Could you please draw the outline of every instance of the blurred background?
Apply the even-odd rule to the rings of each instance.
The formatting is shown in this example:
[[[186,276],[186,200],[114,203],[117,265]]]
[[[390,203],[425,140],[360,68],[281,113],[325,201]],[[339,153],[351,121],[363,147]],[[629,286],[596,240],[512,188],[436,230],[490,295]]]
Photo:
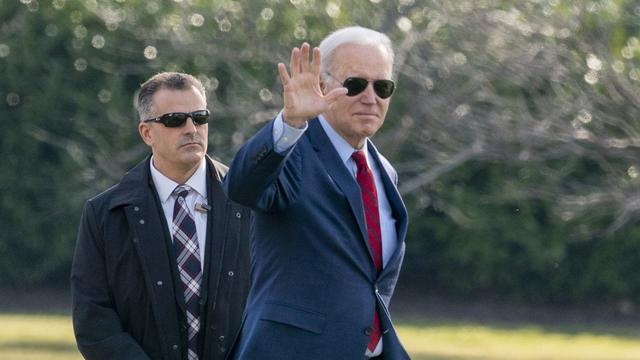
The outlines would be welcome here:
[[[0,312],[55,312],[68,315],[68,277],[82,203],[113,184],[149,151],[137,134],[133,95],[142,82],[157,72],[175,70],[194,74],[204,83],[213,115],[209,136],[210,154],[228,164],[241,144],[280,110],[283,101],[275,64],[288,61],[291,48],[305,41],[315,45],[332,30],[357,23],[389,34],[396,48],[395,78],[398,86],[385,123],[373,141],[399,171],[399,186],[411,216],[406,258],[394,302],[400,317],[484,321],[505,320],[522,322],[592,320],[614,323],[636,347],[625,354],[640,359],[640,28],[640,0],[573,0],[357,0],[170,0],[0,0],[0,153]],[[413,353],[434,360],[436,352],[426,348]],[[438,359],[499,359],[479,356],[438,357]],[[18,345],[0,341],[0,350]]]

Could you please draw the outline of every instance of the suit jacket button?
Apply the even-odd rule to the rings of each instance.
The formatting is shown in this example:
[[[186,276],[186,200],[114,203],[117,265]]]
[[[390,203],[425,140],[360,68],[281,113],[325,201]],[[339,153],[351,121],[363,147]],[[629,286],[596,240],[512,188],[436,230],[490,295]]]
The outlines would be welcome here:
[[[178,348],[179,348],[177,344],[174,344],[172,347],[172,349],[175,350],[173,351],[178,350]]]
[[[370,336],[372,331],[373,330],[369,327],[365,328],[363,332],[366,336]]]

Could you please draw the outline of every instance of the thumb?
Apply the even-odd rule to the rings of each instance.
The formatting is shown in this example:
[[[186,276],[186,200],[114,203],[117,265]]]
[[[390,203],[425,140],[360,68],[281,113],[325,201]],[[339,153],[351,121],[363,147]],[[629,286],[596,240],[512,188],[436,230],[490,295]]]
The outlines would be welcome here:
[[[339,87],[332,90],[326,94],[324,98],[327,104],[331,104],[336,101],[339,97],[346,95],[348,91],[347,89],[343,87]]]

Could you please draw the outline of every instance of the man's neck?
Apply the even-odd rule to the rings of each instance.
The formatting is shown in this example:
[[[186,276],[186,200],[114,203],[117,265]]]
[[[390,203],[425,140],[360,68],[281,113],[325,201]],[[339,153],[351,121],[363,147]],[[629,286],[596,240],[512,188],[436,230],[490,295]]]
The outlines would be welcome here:
[[[191,178],[198,168],[204,159],[204,158],[199,162],[190,167],[183,168],[179,167],[164,166],[164,164],[157,164],[155,157],[153,160],[153,165],[158,171],[171,180],[179,184],[183,184],[187,182]]]
[[[331,116],[324,113],[320,115],[325,119],[327,123],[334,131],[337,134],[345,141],[351,146],[355,149],[362,149],[367,138],[366,137],[362,138],[360,137],[356,138],[354,137],[350,137],[345,134],[337,129],[334,125]]]

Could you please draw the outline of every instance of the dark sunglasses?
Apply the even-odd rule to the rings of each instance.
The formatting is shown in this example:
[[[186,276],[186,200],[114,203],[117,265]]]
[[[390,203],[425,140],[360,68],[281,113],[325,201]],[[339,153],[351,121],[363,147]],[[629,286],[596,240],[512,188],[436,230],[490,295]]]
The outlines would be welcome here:
[[[199,110],[188,113],[180,112],[168,113],[155,118],[145,120],[142,122],[155,122],[162,123],[166,127],[170,127],[170,128],[182,126],[188,118],[191,118],[196,125],[202,125],[208,123],[209,118],[210,114],[209,110],[205,109],[206,110]]]
[[[363,92],[367,88],[369,81],[366,79],[358,77],[347,77],[342,84],[348,91],[346,95],[349,96],[355,96]],[[386,79],[381,80],[373,80],[373,88],[376,95],[382,99],[388,98],[393,94],[395,87],[394,81]],[[328,73],[328,75],[337,80],[334,76]]]

